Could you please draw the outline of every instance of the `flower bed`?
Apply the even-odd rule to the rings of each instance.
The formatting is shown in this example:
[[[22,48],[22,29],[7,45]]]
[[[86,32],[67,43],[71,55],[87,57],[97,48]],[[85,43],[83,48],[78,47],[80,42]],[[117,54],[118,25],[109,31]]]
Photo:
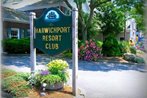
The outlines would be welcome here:
[[[97,61],[99,57],[100,59],[102,57],[101,52],[101,48],[98,47],[94,41],[90,40],[91,41],[87,41],[80,46],[78,50],[79,59],[89,61]]]

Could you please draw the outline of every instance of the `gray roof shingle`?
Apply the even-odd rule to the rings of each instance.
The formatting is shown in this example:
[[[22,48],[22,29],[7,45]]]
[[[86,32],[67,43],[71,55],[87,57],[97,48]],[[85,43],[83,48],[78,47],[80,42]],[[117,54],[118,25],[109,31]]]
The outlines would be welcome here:
[[[3,20],[6,21],[10,21],[24,23],[29,23],[29,15],[24,12],[19,11],[5,7],[2,7],[3,13],[2,17],[3,15]]]

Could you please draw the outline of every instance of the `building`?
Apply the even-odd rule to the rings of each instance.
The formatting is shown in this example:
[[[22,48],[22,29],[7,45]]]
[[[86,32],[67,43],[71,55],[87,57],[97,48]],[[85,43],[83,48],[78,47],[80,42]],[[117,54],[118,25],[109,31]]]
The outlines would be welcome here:
[[[21,39],[19,38],[29,37],[30,33],[29,32],[29,13],[31,12],[35,12],[37,18],[41,16],[45,9],[52,7],[56,7],[60,9],[63,13],[69,15],[71,14],[71,10],[70,9],[66,4],[66,3],[60,0],[3,0],[3,18],[3,38],[14,38]],[[74,2],[71,0],[72,6],[75,6]]]
[[[126,21],[126,35],[125,36],[127,40],[133,40],[131,41],[136,42],[136,35],[137,31],[135,19],[133,18],[132,18]]]
[[[2,7],[3,13],[3,36],[4,40],[6,38],[14,38],[18,39],[26,37],[30,36],[29,35],[29,18],[27,14],[23,12],[18,11],[10,8],[4,7]]]

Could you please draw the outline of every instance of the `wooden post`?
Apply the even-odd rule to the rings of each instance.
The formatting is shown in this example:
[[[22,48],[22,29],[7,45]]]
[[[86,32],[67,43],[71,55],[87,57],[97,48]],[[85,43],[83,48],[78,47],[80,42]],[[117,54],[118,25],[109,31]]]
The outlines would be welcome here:
[[[76,96],[78,92],[77,87],[77,80],[78,66],[78,9],[74,8],[73,7],[72,14],[72,51],[73,49],[72,54],[72,91],[74,96]]]
[[[36,48],[34,48],[34,40],[35,36],[34,27],[34,19],[36,18],[36,14],[33,12],[31,12],[30,15],[30,58],[31,72],[33,72],[34,73],[36,65]]]

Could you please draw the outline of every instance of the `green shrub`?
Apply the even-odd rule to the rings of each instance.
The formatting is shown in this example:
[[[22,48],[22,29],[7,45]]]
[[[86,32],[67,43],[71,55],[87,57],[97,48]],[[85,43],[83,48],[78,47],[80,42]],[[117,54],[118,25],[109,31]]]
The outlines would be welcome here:
[[[136,57],[135,60],[136,63],[145,63],[144,59],[140,57]]]
[[[124,59],[128,61],[135,62],[136,55],[134,54],[128,53],[124,53],[123,58]]]
[[[121,52],[122,54],[126,53],[130,53],[130,46],[128,41],[120,41],[119,43]]]
[[[102,48],[103,42],[99,41],[95,41],[97,46],[101,48]]]
[[[29,73],[19,72],[21,73],[17,73],[17,77],[18,76],[22,78],[27,81],[28,81]]]
[[[134,55],[136,54],[129,53],[125,53],[123,56],[124,59],[128,61],[130,61],[136,63],[145,63],[144,59],[141,57]]]
[[[2,74],[5,75],[5,73],[7,77],[4,77],[2,81],[2,89],[6,92],[8,92],[12,95],[17,98],[23,97],[27,97],[29,92],[30,92],[31,89],[26,80],[25,80],[27,77],[28,76],[26,72],[26,74],[24,73],[17,73],[17,72],[10,70],[4,69]],[[10,73],[11,72],[12,73],[13,71],[13,73],[15,72],[15,74],[8,76]]]
[[[29,53],[30,51],[30,42],[29,38],[25,38],[21,39],[7,39],[3,40],[3,43],[4,51],[10,53]]]
[[[18,74],[14,71],[9,69],[2,69],[2,75],[1,73],[2,77],[2,78],[6,78],[10,76],[12,76],[16,74]]]
[[[72,58],[72,51],[71,50],[67,50],[62,53],[63,57],[68,58]]]
[[[116,40],[117,39],[111,36],[110,36],[106,38],[103,43],[102,48],[102,54],[105,56],[121,56],[122,55],[118,41]]]
[[[137,52],[135,47],[130,47],[130,49],[131,53],[136,54]]]
[[[79,47],[85,44],[86,43],[82,40],[78,40],[78,47]]]
[[[11,94],[15,96],[14,98],[22,98],[27,97],[31,90],[31,88],[25,84],[22,84],[22,85],[15,88],[11,91]]]

